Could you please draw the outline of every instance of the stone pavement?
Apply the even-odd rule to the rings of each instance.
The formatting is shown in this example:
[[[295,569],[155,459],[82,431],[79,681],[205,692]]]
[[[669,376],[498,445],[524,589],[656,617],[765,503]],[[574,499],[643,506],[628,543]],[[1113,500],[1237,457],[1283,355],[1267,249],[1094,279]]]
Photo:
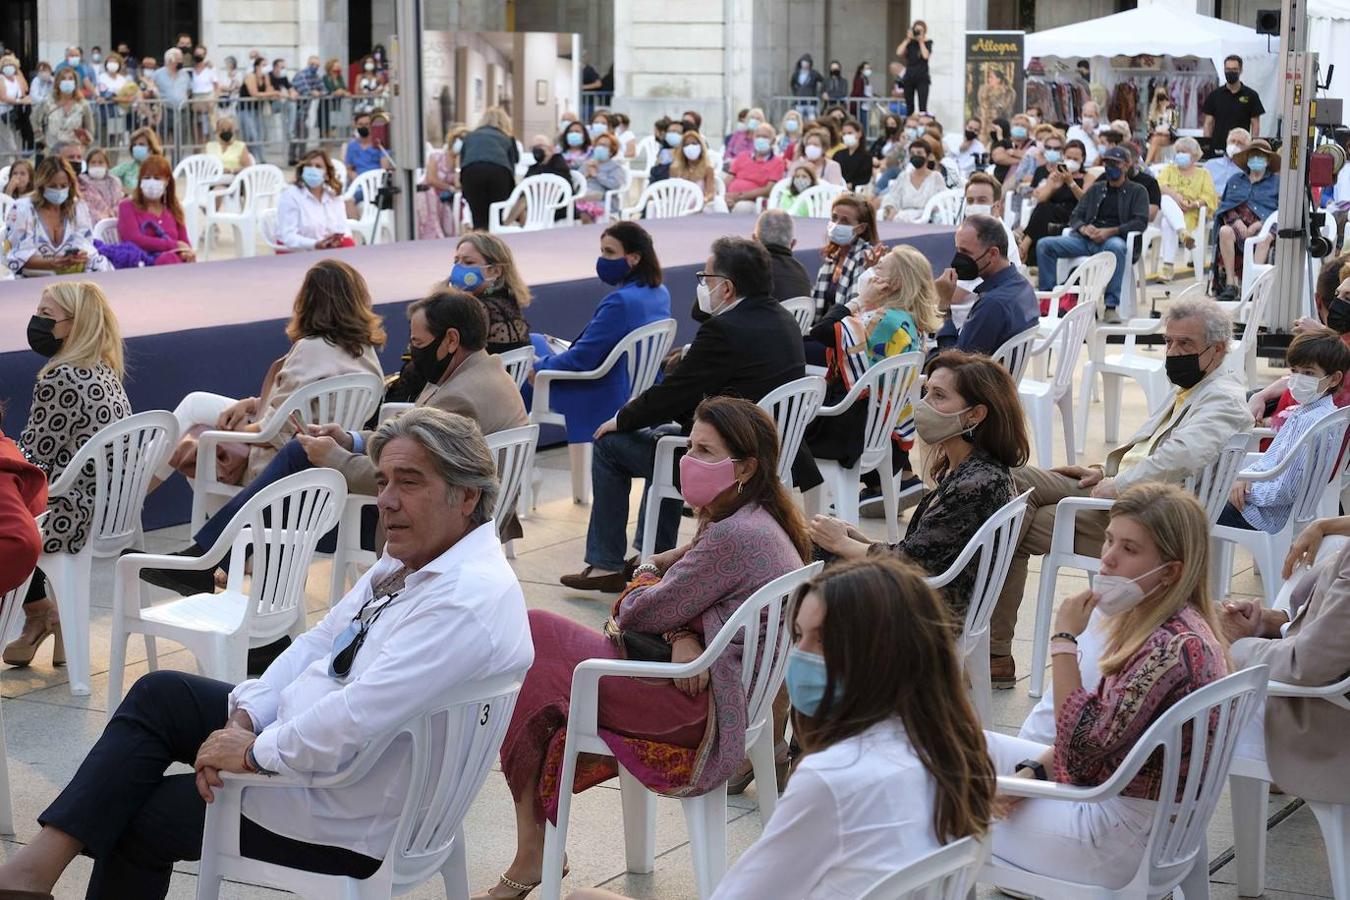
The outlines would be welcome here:
[[[63,670],[51,668],[49,642],[30,669],[5,669],[0,675],[18,834],[0,840],[0,853],[32,839],[37,829],[35,818],[71,776],[105,723],[111,592],[110,569],[97,570],[93,599],[92,646],[93,694],[89,697],[71,697]],[[564,888],[600,885],[638,898],[694,898],[696,890],[683,818],[677,801],[658,802],[657,857],[653,875],[625,873],[620,803],[616,782],[580,794],[573,806],[569,852],[571,871]],[[537,512],[524,523],[526,536],[517,543],[515,566],[530,606],[561,613],[598,628],[607,616],[613,595],[581,595],[559,586],[557,577],[580,568],[588,508],[571,503],[567,453],[560,448],[539,455],[544,478]],[[1310,810],[1294,797],[1271,796],[1267,892],[1272,897],[1331,897],[1326,853]],[[471,885],[475,890],[492,884],[514,852],[514,829],[509,790],[496,770],[473,806],[465,826]],[[1015,689],[994,695],[994,728],[1014,734],[1034,702],[1026,693],[1034,612],[1034,586],[1021,614],[1015,651],[1021,680]],[[1236,895],[1231,819],[1226,795],[1209,828],[1213,896],[1225,900]],[[730,798],[728,841],[732,860],[757,838],[761,830],[753,786],[744,796]],[[306,598],[312,622],[326,609],[329,564],[326,559],[316,562]],[[89,870],[89,861],[80,859],[71,868],[55,890],[58,898],[82,898]],[[1140,389],[1126,389],[1121,434],[1127,436],[1146,418]],[[1239,551],[1233,594],[1255,597],[1261,588],[1248,557]],[[151,552],[177,549],[187,541],[185,526],[150,533],[146,541]],[[175,899],[196,896],[195,863],[177,866],[169,895]],[[1104,459],[1100,428],[1102,405],[1092,405],[1086,462]],[[192,655],[161,640],[160,666],[195,671]],[[145,672],[143,643],[133,639],[129,645],[127,684]],[[226,885],[224,897],[272,898],[284,893],[250,885]],[[1061,576],[1057,597],[1069,596],[1087,587],[1084,575],[1071,573]],[[440,882],[431,882],[409,896],[420,898],[444,897]],[[879,520],[863,519],[863,530],[880,539],[885,536]],[[1063,461],[1063,440],[1056,423],[1056,461]],[[1276,372],[1261,363],[1262,382]],[[637,490],[631,511],[636,517]],[[995,892],[981,887],[982,897]]]

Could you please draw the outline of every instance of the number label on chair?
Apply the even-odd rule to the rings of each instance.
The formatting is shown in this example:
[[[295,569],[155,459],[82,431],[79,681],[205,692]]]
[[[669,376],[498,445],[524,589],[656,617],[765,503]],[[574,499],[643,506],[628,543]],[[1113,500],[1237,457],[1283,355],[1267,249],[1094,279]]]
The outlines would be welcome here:
[[[490,712],[490,703],[485,703],[482,710],[482,714],[479,720],[479,724],[483,726],[488,724]]]

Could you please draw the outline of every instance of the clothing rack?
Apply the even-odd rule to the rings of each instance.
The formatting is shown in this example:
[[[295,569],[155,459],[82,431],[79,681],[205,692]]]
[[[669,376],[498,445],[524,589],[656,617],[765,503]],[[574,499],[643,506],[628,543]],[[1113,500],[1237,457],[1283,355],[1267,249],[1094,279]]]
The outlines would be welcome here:
[[[1160,84],[1167,90],[1177,111],[1178,129],[1199,129],[1203,124],[1203,104],[1209,93],[1219,86],[1219,80],[1211,73],[1111,68],[1107,71],[1108,119],[1126,119],[1137,134],[1148,131],[1148,116],[1155,90]]]
[[[1062,122],[1071,124],[1080,121],[1082,105],[1092,98],[1086,84],[1074,72],[1071,76],[1058,77],[1046,75],[1029,75],[1025,77],[1024,102],[1023,109],[1032,106],[1040,106],[1047,122]]]

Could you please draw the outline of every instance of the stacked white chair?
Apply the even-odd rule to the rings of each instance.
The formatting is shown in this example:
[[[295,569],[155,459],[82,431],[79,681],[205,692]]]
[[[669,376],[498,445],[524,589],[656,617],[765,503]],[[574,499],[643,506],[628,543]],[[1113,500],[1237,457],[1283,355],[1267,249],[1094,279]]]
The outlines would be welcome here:
[[[649,183],[643,190],[634,206],[623,210],[620,218],[628,220],[642,218],[649,219],[674,218],[701,213],[705,205],[702,189],[693,183],[679,178],[668,178],[654,183]]]
[[[667,318],[647,324],[631,332],[620,341],[597,368],[586,371],[542,370],[536,373],[530,420],[539,425],[566,425],[565,417],[550,407],[551,390],[555,383],[594,381],[604,377],[622,362],[627,370],[629,382],[629,401],[651,387],[660,371],[660,367],[673,342],[677,327],[675,320]],[[573,498],[576,503],[588,503],[591,442],[569,444]]]
[[[523,179],[514,189],[508,199],[489,204],[488,225],[490,233],[510,233],[548,229],[560,225],[574,225],[573,185],[559,176],[551,174],[540,174]],[[508,219],[518,202],[524,203],[525,220],[523,224],[507,223]],[[559,211],[565,215],[560,223],[554,219]]]
[[[1256,359],[1259,330],[1266,320],[1266,314],[1275,290],[1275,271],[1273,265],[1257,275],[1250,283],[1250,291],[1242,297],[1229,313],[1233,321],[1244,323],[1241,337],[1231,342],[1225,360],[1226,367],[1235,375],[1248,384],[1254,383],[1256,376]]]
[[[757,404],[773,418],[780,439],[780,454],[778,464],[778,477],[785,486],[792,487],[791,468],[802,442],[805,430],[823,403],[826,387],[824,377],[807,376],[780,386],[764,396]],[[688,447],[688,437],[669,435],[658,439],[654,459],[653,475],[648,488],[644,517],[644,528],[641,541],[641,558],[645,560],[654,555],[658,520],[661,502],[666,499],[677,500],[682,498],[673,481],[676,451]]]
[[[856,525],[859,521],[859,499],[862,475],[875,470],[880,478],[888,539],[892,544],[900,540],[898,521],[899,513],[892,462],[893,433],[905,408],[917,395],[918,376],[924,360],[923,353],[911,352],[888,357],[871,366],[841,401],[817,411],[816,418],[836,417],[848,412],[858,403],[867,403],[867,417],[864,425],[862,453],[852,466],[846,467],[836,460],[817,459],[817,465],[824,481],[822,485],[807,492],[805,498],[807,516],[817,514],[823,508],[822,495],[833,496],[835,514],[840,520]]]
[[[797,321],[804,337],[812,327],[816,309],[816,303],[813,297],[807,296],[785,299],[781,305],[791,313]]]
[[[378,243],[390,243],[394,241],[394,214],[393,210],[381,212],[377,193],[384,182],[385,170],[378,168],[359,174],[344,188],[343,199],[357,205],[358,219],[348,219],[348,226],[355,238],[368,245]]]
[[[22,604],[30,585],[34,573],[30,573],[22,584],[0,597],[0,642],[8,643],[21,628],[22,614]],[[0,714],[0,834],[15,834],[13,811],[3,719]],[[44,512],[37,517],[36,526],[40,532],[49,513]],[[5,179],[0,177],[0,186]]]
[[[1047,469],[1053,465],[1053,412],[1058,406],[1063,428],[1067,464],[1075,464],[1075,439],[1076,431],[1074,419],[1073,379],[1084,344],[1093,325],[1096,313],[1095,304],[1081,302],[1059,319],[1053,332],[1035,343],[1029,354],[1038,361],[1049,360],[1054,369],[1053,376],[1045,381],[1024,375],[1017,383],[1019,396],[1034,437],[1038,466]]]
[[[94,469],[95,495],[87,542],[79,552],[43,552],[39,561],[57,605],[67,657],[70,693],[81,696],[90,694],[90,612],[94,560],[112,558],[142,540],[141,515],[150,479],[176,445],[180,431],[175,417],[167,411],[150,411],[137,414],[102,428],[82,446],[49,489],[48,502],[69,494],[86,466]]]
[[[1112,775],[1102,785],[1086,787],[1007,776],[998,777],[998,791],[1013,796],[1083,803],[1099,802],[1118,797],[1151,758],[1162,753],[1162,776],[1148,839],[1139,868],[1126,886],[1111,889],[1038,874],[991,859],[982,869],[978,881],[1048,900],[1088,898],[1102,900],[1159,898],[1179,888],[1188,900],[1204,900],[1209,894],[1206,829],[1222,793],[1238,736],[1254,709],[1264,701],[1268,668],[1259,666],[1227,676],[1187,695],[1162,713],[1141,736]]]
[[[1163,325],[1162,319],[1140,318],[1118,325],[1096,325],[1088,346],[1088,360],[1084,363],[1081,387],[1077,452],[1084,453],[1089,407],[1096,375],[1102,378],[1104,413],[1104,437],[1107,444],[1112,446],[1117,442],[1121,412],[1120,399],[1124,378],[1136,380],[1144,390],[1147,409],[1151,413],[1160,408],[1170,395],[1171,385],[1165,373],[1165,357],[1160,348],[1150,353],[1144,353],[1136,341],[1141,337],[1162,334]],[[1123,337],[1123,343],[1120,353],[1106,353],[1107,339],[1113,336]]]
[[[207,517],[240,491],[240,487],[219,481],[216,463],[217,445],[229,442],[257,446],[268,446],[285,430],[290,428],[294,413],[304,425],[336,424],[345,430],[358,430],[376,411],[384,391],[384,380],[376,374],[354,373],[320,380],[296,391],[264,422],[259,432],[204,431],[198,438],[191,519],[191,529],[194,534],[204,525]]]
[[[1243,269],[1240,294],[1245,297],[1250,294],[1256,278],[1273,267],[1274,248],[1270,250],[1267,263],[1258,263],[1255,259],[1255,251],[1262,242],[1268,239],[1272,231],[1278,227],[1277,218],[1278,213],[1273,213],[1266,218],[1257,234],[1244,240],[1242,249],[1243,261]]]
[[[563,862],[578,754],[614,755],[599,734],[598,715],[600,679],[607,677],[688,678],[707,672],[740,636],[741,682],[747,697],[746,747],[758,785],[775,785],[772,702],[783,682],[791,633],[788,610],[791,596],[819,572],[823,564],[818,561],[773,580],[745,600],[696,660],[681,664],[591,658],[578,664],[573,673],[562,769],[558,790],[557,824],[546,823],[541,898],[555,900],[560,896]],[[713,893],[726,868],[726,782],[706,794],[680,798],[687,824],[699,896],[706,899]],[[627,866],[630,872],[651,873],[655,863],[655,806],[651,793],[619,764]],[[760,819],[767,823],[776,802],[776,790],[759,790]]]
[[[978,567],[958,646],[971,687],[974,703],[985,725],[992,725],[992,685],[990,667],[990,621],[1009,569],[1027,507],[1027,500],[1032,492],[1028,490],[1007,503],[984,523],[945,572],[925,579],[931,587],[945,587],[973,563]]]
[[[184,213],[185,224],[191,245],[194,249],[198,246],[203,219],[210,205],[211,191],[224,177],[223,163],[216,157],[205,154],[194,154],[184,158],[174,167],[173,177],[179,186],[177,194]]]
[[[222,879],[277,887],[307,897],[340,897],[355,900],[382,900],[406,893],[439,874],[447,898],[468,898],[469,890],[463,819],[496,763],[524,676],[523,672],[466,684],[388,734],[375,736],[348,766],[334,775],[317,777],[237,775],[222,772],[224,786],[216,789],[216,799],[207,808],[198,883],[198,900],[217,900]],[[336,791],[359,784],[363,776],[393,747],[408,747],[408,780],[401,813],[390,846],[379,869],[367,880],[325,875],[244,858],[239,847],[242,790],[314,788]]]
[[[248,650],[270,644],[286,636],[296,639],[306,630],[305,593],[310,564],[319,540],[336,524],[348,492],[341,472],[322,468],[296,473],[265,487],[244,505],[202,557],[132,554],[118,560],[113,599],[112,637],[107,714],[110,719],[122,700],[127,638],[134,632],[144,636],[150,670],[157,669],[156,637],[180,643],[194,654],[201,674],[234,684],[245,680]],[[140,573],[145,568],[212,571],[228,551],[231,555],[227,585],[221,593],[201,593],[146,608]],[[246,547],[252,550],[250,584],[244,589]]]
[[[214,246],[216,228],[222,226],[232,228],[237,238],[239,255],[243,257],[256,256],[256,222],[260,211],[275,206],[280,193],[285,187],[285,179],[281,169],[269,164],[256,164],[240,171],[226,188],[212,190],[208,193],[202,259],[209,258]]]
[[[872,885],[858,900],[964,900],[973,890],[977,874],[987,860],[989,852],[988,844],[973,837],[965,837],[928,854]]]

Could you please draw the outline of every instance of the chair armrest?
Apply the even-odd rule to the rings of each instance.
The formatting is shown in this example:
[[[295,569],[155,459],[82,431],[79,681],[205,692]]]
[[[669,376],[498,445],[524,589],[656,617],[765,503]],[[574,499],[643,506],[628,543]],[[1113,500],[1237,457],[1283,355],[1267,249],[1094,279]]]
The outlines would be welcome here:
[[[1111,781],[1099,786],[1090,788],[1034,779],[999,775],[997,779],[997,792],[1016,797],[1058,800],[1074,802],[1098,802],[1112,797],[1119,793],[1118,789],[1106,790]]]
[[[1070,497],[1062,500],[1056,505],[1055,517],[1050,548],[1048,552],[1075,554],[1076,516],[1080,511],[1095,510],[1109,510],[1115,501],[1107,498],[1077,497]]]
[[[689,444],[689,438],[681,435],[667,435],[660,438],[657,442],[654,459],[653,472],[654,483],[664,475],[668,479],[668,473],[673,469],[675,453],[678,449],[687,448]]]
[[[1346,710],[1350,710],[1350,699],[1346,696],[1350,691],[1350,675],[1339,681],[1328,685],[1313,686],[1297,685],[1271,680],[1268,684],[1267,697],[1280,697],[1322,699]]]
[[[1118,325],[1097,325],[1096,330],[1098,336],[1104,338],[1108,336],[1139,336],[1160,333],[1162,329],[1162,320],[1149,318],[1134,318],[1125,323]]]

